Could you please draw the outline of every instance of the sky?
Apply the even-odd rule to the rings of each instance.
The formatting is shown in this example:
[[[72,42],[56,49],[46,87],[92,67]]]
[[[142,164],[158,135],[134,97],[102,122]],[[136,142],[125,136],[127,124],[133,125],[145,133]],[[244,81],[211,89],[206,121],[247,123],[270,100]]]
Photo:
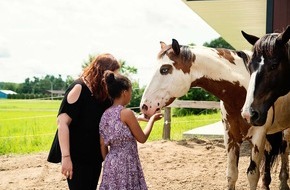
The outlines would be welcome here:
[[[148,85],[155,68],[157,55],[160,50],[160,40],[170,45],[173,38],[185,45],[192,43],[199,45],[217,38],[220,36],[181,0],[65,0],[0,0],[0,82],[11,82],[22,83],[27,78],[33,79],[34,76],[41,78],[47,75],[61,76],[65,79],[67,75],[77,78],[82,70],[82,64],[88,60],[89,55],[96,55],[102,53],[110,53],[119,60],[125,60],[127,65],[132,66],[138,69],[138,74],[132,78],[136,78],[141,86]]]

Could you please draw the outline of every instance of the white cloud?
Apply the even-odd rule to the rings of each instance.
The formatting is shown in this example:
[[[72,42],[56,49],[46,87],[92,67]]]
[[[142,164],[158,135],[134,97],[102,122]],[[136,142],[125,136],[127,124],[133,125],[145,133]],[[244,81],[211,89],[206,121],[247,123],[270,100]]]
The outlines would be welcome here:
[[[26,77],[41,76],[48,74],[67,76],[68,75],[77,76],[81,71],[82,62],[87,59],[89,54],[93,54],[107,52],[112,53],[116,58],[125,60],[128,64],[138,68],[139,76],[141,85],[147,84],[158,52],[160,49],[159,41],[163,41],[170,44],[173,37],[183,44],[195,43],[200,45],[220,36],[209,27],[180,0],[145,0],[147,1],[135,0],[120,1],[114,0],[66,0],[58,1],[36,0],[25,1],[19,0],[0,0],[0,63],[1,67],[0,72],[0,81],[11,82],[23,82]]]
[[[0,47],[0,58],[4,58],[2,57],[6,58],[10,56],[9,50],[3,47]]]

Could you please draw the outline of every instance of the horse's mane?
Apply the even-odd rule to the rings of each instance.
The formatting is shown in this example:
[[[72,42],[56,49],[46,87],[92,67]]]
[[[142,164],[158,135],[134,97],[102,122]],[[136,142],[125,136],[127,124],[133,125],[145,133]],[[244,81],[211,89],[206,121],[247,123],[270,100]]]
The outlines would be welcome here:
[[[234,52],[240,57],[242,58],[245,66],[248,71],[249,71],[249,68],[248,67],[249,61],[252,55],[252,52],[247,50],[239,51],[235,50],[231,50]]]
[[[253,48],[254,52],[257,52],[259,54],[270,56],[270,57],[273,56],[274,51],[275,47],[275,43],[278,36],[278,33],[271,33],[273,34],[268,34],[262,37],[258,40]]]
[[[287,44],[288,52],[287,50],[288,54],[288,60],[290,63],[290,42],[289,40]]]
[[[269,56],[273,56],[275,47],[275,43],[277,38],[279,35],[279,33],[271,33],[273,34],[268,34],[260,38],[257,42],[253,48],[254,52],[258,52],[256,53]],[[290,60],[290,42],[289,40],[285,47],[286,49],[287,55],[288,53],[288,57]]]
[[[181,57],[185,60],[183,61],[187,61],[192,60],[193,56],[194,56],[191,51],[191,48],[189,46],[181,45],[180,48],[180,53]],[[159,60],[161,58],[172,48],[171,45],[169,46],[165,49],[161,51],[158,55]]]
[[[192,52],[190,47],[188,46],[181,46],[181,50],[180,53],[184,59],[185,63],[186,62],[190,60],[193,60],[193,56],[194,56]]]

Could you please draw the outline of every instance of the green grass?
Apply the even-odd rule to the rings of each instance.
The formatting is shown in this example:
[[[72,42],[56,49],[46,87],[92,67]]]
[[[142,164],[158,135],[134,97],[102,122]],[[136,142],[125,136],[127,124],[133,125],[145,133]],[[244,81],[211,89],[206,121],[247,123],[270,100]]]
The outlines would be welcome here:
[[[52,139],[57,127],[56,124],[56,117],[60,101],[42,100],[0,100],[0,155],[6,154],[17,153],[28,153],[32,152],[45,151],[49,149],[52,142]]]
[[[50,147],[57,127],[56,120],[57,112],[61,101],[57,100],[10,100],[0,99],[0,155],[11,154],[19,154],[43,151],[48,151]],[[193,128],[216,122],[220,120],[220,113],[214,114],[194,115],[182,117],[171,117],[171,140],[182,140],[182,133]],[[156,122],[149,138],[149,141],[161,140],[162,138],[164,120],[162,119]],[[142,127],[146,126],[146,122],[141,122]]]

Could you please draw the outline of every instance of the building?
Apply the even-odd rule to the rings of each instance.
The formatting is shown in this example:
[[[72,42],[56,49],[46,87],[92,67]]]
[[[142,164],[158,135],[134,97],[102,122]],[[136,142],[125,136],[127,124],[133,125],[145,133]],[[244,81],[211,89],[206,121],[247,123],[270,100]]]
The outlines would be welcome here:
[[[16,92],[9,90],[0,90],[0,99],[7,99],[8,97],[8,95],[14,94],[18,94]]]
[[[63,90],[47,90],[46,92],[51,95],[51,96],[53,100],[53,96],[54,98],[57,97],[63,97],[65,93],[65,91]]]
[[[245,31],[246,33],[261,37],[267,33],[276,32],[282,32],[290,23],[290,0],[214,0],[182,0],[189,8],[197,14],[224,39],[237,50],[250,49],[253,47],[242,37],[241,30]]]

